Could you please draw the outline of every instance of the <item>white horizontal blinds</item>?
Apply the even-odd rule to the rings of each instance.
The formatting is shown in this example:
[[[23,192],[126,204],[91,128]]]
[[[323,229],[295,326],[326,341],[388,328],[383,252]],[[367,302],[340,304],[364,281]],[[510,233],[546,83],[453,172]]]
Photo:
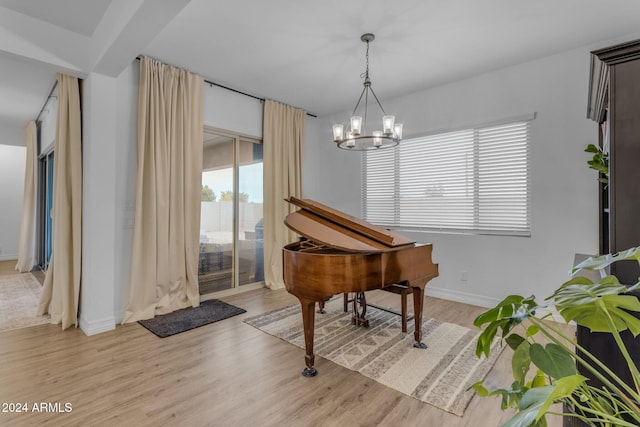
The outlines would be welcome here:
[[[434,229],[467,229],[473,226],[473,152],[474,148],[473,131],[466,130],[413,139],[402,143],[400,150],[400,191],[399,198],[400,224],[415,227]]]
[[[397,155],[396,150],[390,149],[385,149],[372,152],[367,152],[366,156],[367,160],[363,165],[363,182],[368,184],[363,186],[363,207],[364,217],[373,223],[394,226],[398,226],[396,211],[396,189],[398,180],[397,171],[399,165],[396,160]]]
[[[528,174],[529,121],[485,128],[478,130],[478,147],[479,151],[478,168],[479,187],[478,198],[478,220],[477,229],[483,231],[524,235],[530,235]]]
[[[515,123],[451,132],[405,140],[396,149],[365,152],[363,159],[363,211],[365,220],[385,226],[470,233],[530,235],[529,214],[528,163],[529,121]]]

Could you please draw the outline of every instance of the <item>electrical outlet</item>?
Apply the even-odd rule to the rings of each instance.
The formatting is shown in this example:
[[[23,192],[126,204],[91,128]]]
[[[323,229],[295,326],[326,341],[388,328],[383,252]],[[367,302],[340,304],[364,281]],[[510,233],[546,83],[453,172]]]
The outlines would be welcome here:
[[[463,270],[462,269],[460,276],[460,281],[467,281],[468,279],[468,275],[467,271]]]

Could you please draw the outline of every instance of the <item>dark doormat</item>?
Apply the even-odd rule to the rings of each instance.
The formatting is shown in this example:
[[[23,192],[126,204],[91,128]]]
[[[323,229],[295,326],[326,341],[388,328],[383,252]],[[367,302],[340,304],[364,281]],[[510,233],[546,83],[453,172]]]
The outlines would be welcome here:
[[[163,338],[228,318],[246,312],[246,310],[215,299],[200,302],[199,307],[191,307],[179,310],[163,315],[158,315],[151,319],[138,321],[138,323],[159,337]]]

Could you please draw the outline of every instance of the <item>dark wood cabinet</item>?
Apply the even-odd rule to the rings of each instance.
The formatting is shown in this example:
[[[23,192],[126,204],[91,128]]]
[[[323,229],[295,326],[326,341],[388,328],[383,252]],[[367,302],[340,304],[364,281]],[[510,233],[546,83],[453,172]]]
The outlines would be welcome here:
[[[640,245],[640,39],[592,52],[588,113],[588,117],[600,123],[600,144],[609,154],[609,185],[601,184],[600,201],[600,250],[602,254],[619,252]],[[628,383],[633,384],[623,359],[610,335],[601,333],[592,333],[587,329],[578,326],[577,336],[578,342],[603,361]],[[625,261],[612,264],[610,274],[616,275],[623,284],[635,284],[640,276],[640,269],[636,261]],[[640,361],[640,339],[634,339],[630,334],[624,333],[625,342],[636,360]]]
[[[609,150],[609,186],[601,185],[600,204],[600,245],[601,253],[613,253],[640,245],[640,44],[639,40],[591,52],[591,78],[588,114],[589,118],[598,122],[605,131],[600,133],[600,144]],[[611,273],[616,275],[623,283],[636,283],[640,273],[637,262],[619,262],[611,266]]]

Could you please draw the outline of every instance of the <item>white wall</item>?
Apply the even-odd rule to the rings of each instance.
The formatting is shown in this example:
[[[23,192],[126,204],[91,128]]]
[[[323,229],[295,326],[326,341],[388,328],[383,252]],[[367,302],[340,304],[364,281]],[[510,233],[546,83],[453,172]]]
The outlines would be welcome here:
[[[26,122],[24,127],[16,126],[11,124],[5,123],[0,122],[0,145],[7,145],[24,147],[25,143],[25,134]]]
[[[88,336],[115,328],[115,322],[113,306],[104,302],[114,300],[114,289],[116,267],[115,258],[117,251],[115,244],[118,233],[116,229],[116,187],[117,171],[116,164],[117,124],[116,120],[118,108],[117,102],[116,79],[93,73],[82,82],[82,97],[83,119],[82,131],[83,181],[82,248],[82,290],[80,294],[79,319],[80,327]]]
[[[0,260],[16,260],[18,255],[20,222],[22,209],[25,165],[26,149],[24,146],[9,145],[0,145]],[[4,139],[5,133],[3,129],[0,129],[0,141]]]
[[[117,79],[117,122],[116,159],[115,163],[116,173],[116,189],[114,205],[116,209],[115,245],[116,249],[115,258],[114,305],[114,313],[117,323],[121,322],[128,299],[129,281],[131,262],[134,217],[135,213],[135,194],[137,159],[137,97],[139,74],[139,61],[133,61],[127,69],[123,71]]]
[[[585,47],[395,99],[382,101],[386,111],[393,112],[404,125],[405,137],[441,130],[447,130],[535,112],[538,116],[532,123],[532,139],[530,163],[532,237],[526,238],[402,232],[420,242],[434,243],[434,262],[439,263],[440,277],[428,284],[428,294],[490,307],[509,293],[534,294],[542,299],[568,278],[567,273],[572,265],[574,253],[596,253],[598,246],[598,206],[596,173],[587,167],[588,155],[583,151],[587,144],[597,142],[597,124],[586,119],[590,48]],[[338,150],[331,141],[331,124],[349,113],[318,119],[316,132],[305,148],[305,197],[313,198],[356,215],[360,215],[361,154]],[[467,280],[462,282],[462,272],[466,272]]]
[[[263,107],[260,101],[216,86],[212,86],[205,84],[204,95],[204,104],[203,119],[205,125],[261,138],[262,136],[262,123]]]

